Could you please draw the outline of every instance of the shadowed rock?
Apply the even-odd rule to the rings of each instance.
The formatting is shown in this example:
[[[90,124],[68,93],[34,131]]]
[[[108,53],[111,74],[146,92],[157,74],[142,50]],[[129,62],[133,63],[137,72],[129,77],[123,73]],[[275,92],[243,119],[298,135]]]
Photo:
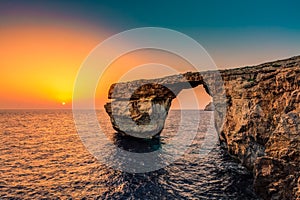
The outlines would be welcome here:
[[[213,102],[211,102],[207,105],[206,106],[204,110],[207,111],[214,111],[214,106]]]

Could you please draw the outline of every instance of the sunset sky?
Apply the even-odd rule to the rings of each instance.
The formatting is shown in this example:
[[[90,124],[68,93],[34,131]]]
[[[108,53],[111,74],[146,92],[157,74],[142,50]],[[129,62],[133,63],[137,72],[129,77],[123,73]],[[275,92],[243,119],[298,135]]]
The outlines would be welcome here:
[[[25,108],[29,109],[50,108],[71,108],[73,87],[76,75],[81,65],[90,52],[102,41],[112,35],[129,29],[141,27],[163,27],[179,31],[191,37],[200,43],[207,51],[220,69],[258,64],[264,62],[288,57],[300,54],[300,20],[299,9],[300,3],[296,1],[213,1],[136,1],[30,1],[5,1],[0,1],[0,109],[14,109]],[[126,76],[126,72],[138,65],[154,62],[161,62],[167,65],[185,65],[185,63],[170,55],[159,52],[139,52],[117,60],[100,81],[101,89],[97,90],[96,97],[96,106],[101,109],[106,100],[107,90],[110,84],[119,80],[130,80],[134,77]],[[145,68],[139,71],[141,78],[149,78],[168,75],[172,72],[162,70],[160,74],[155,74]],[[198,87],[200,106],[203,107],[209,100]]]

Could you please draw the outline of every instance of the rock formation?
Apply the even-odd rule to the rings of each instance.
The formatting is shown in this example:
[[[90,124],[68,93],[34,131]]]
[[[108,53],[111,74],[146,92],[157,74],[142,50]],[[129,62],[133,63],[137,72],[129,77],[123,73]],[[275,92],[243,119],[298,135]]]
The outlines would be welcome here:
[[[181,90],[195,87],[202,84],[209,94],[212,92],[222,94],[214,99],[214,104],[218,104],[220,112],[226,107],[224,86],[219,88],[214,85],[219,80],[219,85],[223,86],[221,75],[219,73],[213,72],[193,73],[189,72],[184,74],[171,76],[159,79],[145,80],[140,80],[124,83],[113,84],[110,88],[108,98],[113,100],[105,105],[106,112],[109,114],[113,128],[119,133],[140,138],[150,138],[154,136],[159,135],[163,128],[172,101]],[[216,118],[219,124],[221,124],[221,116],[217,115]]]
[[[228,150],[230,154],[238,158],[248,169],[252,170],[255,178],[254,186],[258,194],[265,199],[300,199],[300,89],[300,56],[263,64],[257,66],[217,71],[187,73],[153,80],[141,80],[130,82],[113,84],[109,92],[109,98],[114,100],[104,106],[110,117],[114,128],[118,131],[137,137],[151,137],[159,134],[163,127],[171,102],[182,89],[203,85],[206,90],[212,97],[215,108],[214,112],[217,130],[218,130],[221,144]]]
[[[213,102],[211,102],[207,105],[206,106],[204,109],[206,111],[214,111],[214,106]]]
[[[263,64],[255,67],[228,70],[222,73],[226,90],[226,94],[228,101],[226,119],[220,137],[221,141],[231,154],[237,156],[242,163],[254,172],[255,181],[254,184],[256,191],[265,199],[300,199],[300,172],[299,168],[300,164],[300,57],[295,57],[290,59]]]

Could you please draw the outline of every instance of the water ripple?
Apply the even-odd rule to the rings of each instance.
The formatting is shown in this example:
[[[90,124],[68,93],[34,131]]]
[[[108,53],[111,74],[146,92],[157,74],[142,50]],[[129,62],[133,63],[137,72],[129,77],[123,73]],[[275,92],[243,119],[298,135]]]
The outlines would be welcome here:
[[[1,199],[17,198],[26,199],[57,198],[66,199],[70,198],[119,199],[257,199],[252,190],[251,185],[253,180],[251,174],[224,152],[219,146],[215,146],[208,156],[199,157],[199,146],[203,140],[202,132],[206,130],[209,123],[206,119],[199,126],[199,133],[185,155],[167,167],[153,172],[138,174],[132,174],[114,170],[98,162],[86,149],[81,142],[76,132],[71,111],[49,111],[0,111],[0,195]],[[159,145],[163,145],[169,142],[172,135],[177,130],[176,121],[180,113],[176,111],[171,111]],[[116,142],[116,136],[110,125],[109,120],[105,113],[99,110],[98,115],[110,139]],[[136,146],[123,141],[124,144],[116,143],[129,151],[137,151]],[[203,119],[212,113],[202,112]],[[145,149],[152,152],[156,147],[152,145],[153,149]]]

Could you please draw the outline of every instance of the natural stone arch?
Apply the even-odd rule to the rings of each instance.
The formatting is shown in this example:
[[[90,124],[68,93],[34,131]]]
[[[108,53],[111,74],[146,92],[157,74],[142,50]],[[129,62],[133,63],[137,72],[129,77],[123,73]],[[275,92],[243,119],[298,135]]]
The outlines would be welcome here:
[[[212,96],[214,91],[218,91],[214,86],[216,78],[215,73],[206,72],[204,77],[200,72],[193,73],[189,72],[184,74],[171,76],[160,79],[148,80],[141,80],[124,83],[113,84],[110,88],[108,98],[114,100],[105,105],[106,112],[109,114],[113,128],[119,133],[141,138],[150,138],[160,134],[164,126],[165,121],[173,99],[175,99],[179,92],[185,89],[195,88],[200,85],[203,86],[208,95]],[[219,101],[225,99],[219,98],[215,98]]]

